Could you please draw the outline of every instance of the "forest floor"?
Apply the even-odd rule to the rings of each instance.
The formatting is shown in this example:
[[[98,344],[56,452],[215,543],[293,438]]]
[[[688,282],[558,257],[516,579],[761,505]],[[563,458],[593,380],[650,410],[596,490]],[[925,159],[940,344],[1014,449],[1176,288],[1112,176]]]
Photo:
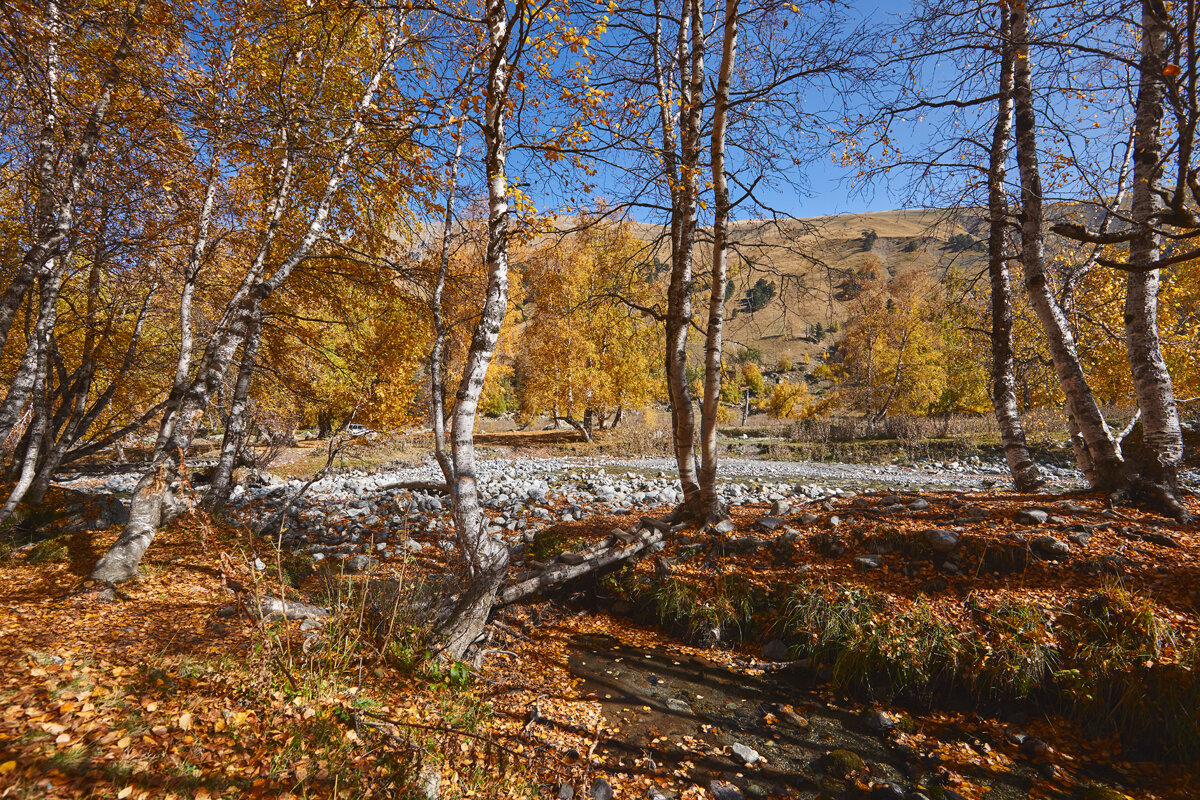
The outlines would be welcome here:
[[[735,529],[723,533],[679,531],[662,551],[619,572],[569,585],[553,597],[501,609],[481,660],[444,667],[423,657],[420,618],[408,601],[450,568],[439,548],[379,562],[361,576],[321,567],[298,579],[248,529],[188,514],[162,531],[143,564],[142,575],[111,604],[97,604],[75,590],[119,530],[58,535],[6,553],[0,566],[0,797],[592,797],[685,797],[1170,798],[1195,797],[1199,785],[1200,537],[1195,530],[1127,509],[1107,509],[1097,496],[928,491],[869,493],[794,509],[746,506],[734,510]],[[550,560],[631,525],[629,515],[595,515],[551,525],[532,546]],[[334,609],[329,619],[260,622],[237,605],[231,587],[307,600]]]

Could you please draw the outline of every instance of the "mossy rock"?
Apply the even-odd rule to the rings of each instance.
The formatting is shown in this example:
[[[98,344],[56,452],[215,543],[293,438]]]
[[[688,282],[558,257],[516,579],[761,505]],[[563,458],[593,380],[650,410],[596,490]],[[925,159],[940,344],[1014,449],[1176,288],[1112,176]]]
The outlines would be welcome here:
[[[822,766],[827,774],[839,779],[846,779],[866,769],[865,761],[858,754],[846,749],[836,749],[825,754],[822,761]]]
[[[565,532],[551,529],[537,533],[531,546],[531,556],[539,561],[548,561],[564,552],[582,550],[586,542],[578,537],[571,537]]]
[[[1105,787],[1091,787],[1083,790],[1079,795],[1080,800],[1130,800],[1129,796],[1116,790]]]

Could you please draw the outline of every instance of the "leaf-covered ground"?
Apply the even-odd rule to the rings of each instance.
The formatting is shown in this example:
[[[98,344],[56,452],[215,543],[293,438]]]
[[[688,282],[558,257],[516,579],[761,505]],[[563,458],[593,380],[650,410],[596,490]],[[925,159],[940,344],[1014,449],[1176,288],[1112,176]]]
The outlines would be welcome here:
[[[393,614],[383,638],[372,588],[404,591],[445,566],[433,560],[383,562],[371,576],[309,576],[299,584],[309,600],[343,605],[327,623],[257,622],[234,606],[230,583],[281,593],[275,564],[256,572],[245,554],[266,552],[245,533],[188,516],[162,532],[147,556],[141,579],[110,605],[74,592],[116,531],[71,534],[8,554],[0,568],[0,797],[391,797],[437,785],[442,797],[557,796],[564,782],[585,793],[601,777],[621,796],[709,797],[708,778],[726,780],[752,795],[865,797],[883,782],[922,787],[928,797],[1080,797],[1101,785],[1138,799],[1191,797],[1198,777],[1186,759],[1164,760],[1120,736],[1126,728],[1094,718],[1094,705],[1110,700],[1132,718],[1140,697],[1099,697],[1076,665],[1092,664],[1120,688],[1129,677],[1143,681],[1143,699],[1193,680],[1200,560],[1197,532],[1137,512],[1108,510],[1094,497],[926,494],[868,497],[780,513],[778,523],[760,523],[768,508],[738,509],[730,534],[679,532],[663,552],[617,574],[569,588],[556,599],[504,609],[480,663],[442,668],[419,657],[420,637]],[[598,640],[646,659],[631,676],[645,689],[604,692],[580,665]],[[559,525],[562,542],[587,541],[637,521],[618,515]],[[734,709],[736,683],[753,684],[766,676],[780,695]],[[712,697],[685,674],[648,675],[663,660],[702,664]],[[669,689],[696,709],[685,725],[658,705]],[[730,750],[733,743],[756,742],[764,761],[743,766]],[[875,737],[861,765],[830,755]],[[932,548],[926,530],[953,532],[956,546],[946,554]],[[1054,661],[1032,677],[1020,661],[1040,654]],[[600,653],[602,676],[636,667],[615,667],[614,653]],[[896,724],[881,732],[866,721],[881,710]],[[775,641],[788,650],[770,663],[760,649]],[[996,680],[1034,680],[1023,696]],[[1034,541],[1042,535],[1068,543],[1060,553]],[[1018,516],[1033,507],[1049,512],[1044,522]]]

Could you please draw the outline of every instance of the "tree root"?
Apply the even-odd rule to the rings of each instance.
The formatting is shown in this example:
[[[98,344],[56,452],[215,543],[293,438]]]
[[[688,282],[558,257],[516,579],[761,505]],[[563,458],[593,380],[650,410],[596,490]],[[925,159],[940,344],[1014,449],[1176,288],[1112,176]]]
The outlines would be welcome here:
[[[1160,514],[1182,524],[1192,524],[1196,522],[1196,517],[1178,501],[1176,489],[1164,483],[1160,483],[1138,476],[1129,481],[1108,496],[1109,505],[1114,506],[1127,504],[1140,509]]]

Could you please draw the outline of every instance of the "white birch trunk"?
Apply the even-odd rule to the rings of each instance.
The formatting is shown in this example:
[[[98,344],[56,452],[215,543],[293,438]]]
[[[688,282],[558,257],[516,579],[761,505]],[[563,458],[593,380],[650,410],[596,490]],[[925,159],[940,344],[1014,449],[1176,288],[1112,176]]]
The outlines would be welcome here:
[[[1077,461],[1092,487],[1109,490],[1117,488],[1121,479],[1121,461],[1111,433],[1083,371],[1069,324],[1050,289],[1045,270],[1043,230],[1043,196],[1037,148],[1036,121],[1032,93],[1028,20],[1029,5],[1013,5],[1012,18],[1015,55],[1014,96],[1018,168],[1020,174],[1023,212],[1021,221],[1022,261],[1028,297],[1036,312],[1047,339],[1054,368],[1067,399],[1069,422],[1078,428],[1080,435],[1075,441]]]
[[[700,514],[702,519],[714,521],[728,514],[720,505],[717,491],[717,474],[718,462],[717,429],[722,379],[723,324],[730,209],[728,181],[725,171],[725,142],[728,123],[729,98],[737,47],[739,0],[726,0],[724,37],[714,107],[710,152],[711,171],[714,194],[713,257],[705,354],[705,368],[701,439],[702,461],[700,473]]]
[[[135,489],[130,505],[130,516],[124,532],[93,568],[90,580],[100,585],[124,582],[136,576],[139,563],[159,527],[173,509],[174,492],[180,466],[191,444],[196,423],[207,407],[209,400],[223,381],[237,348],[245,338],[252,318],[253,303],[264,302],[307,256],[320,237],[363,126],[362,120],[373,101],[385,71],[389,68],[401,41],[402,15],[396,14],[381,62],[351,112],[352,117],[339,145],[338,153],[321,198],[302,237],[269,279],[260,280],[271,238],[283,206],[281,201],[272,212],[274,223],[241,285],[229,303],[198,367],[198,373],[183,396],[169,435]],[[281,191],[285,191],[290,167],[281,181]]]
[[[137,0],[135,7],[127,19],[118,45],[106,68],[98,96],[80,137],[79,144],[71,158],[67,182],[52,212],[53,219],[45,221],[45,229],[35,231],[38,238],[23,258],[12,281],[0,298],[0,353],[4,348],[16,313],[35,276],[54,258],[74,227],[75,217],[75,204],[83,187],[84,180],[116,87],[121,77],[121,65],[130,52],[134,35],[141,22],[147,0]],[[39,171],[47,169],[48,161],[39,165]],[[45,176],[39,176],[40,183]]]
[[[508,547],[487,533],[477,480],[473,434],[478,402],[507,309],[508,259],[507,145],[505,119],[510,71],[505,48],[509,35],[508,0],[488,0],[485,17],[490,41],[486,99],[482,129],[486,147],[486,176],[488,191],[487,259],[488,283],[480,319],[474,331],[453,410],[452,441],[454,480],[452,487],[453,513],[456,535],[465,560],[466,577],[454,607],[440,629],[446,657],[458,661],[481,636],[508,566]]]
[[[1160,258],[1160,244],[1154,226],[1162,206],[1158,190],[1161,174],[1162,152],[1161,130],[1164,107],[1162,72],[1168,62],[1169,46],[1166,22],[1154,12],[1154,3],[1145,0],[1142,4],[1142,47],[1139,88],[1136,104],[1131,215],[1136,234],[1129,244],[1128,262],[1133,271],[1128,273],[1124,316],[1126,345],[1143,431],[1143,448],[1136,465],[1141,478],[1164,489],[1173,496],[1177,489],[1177,470],[1183,454],[1183,442],[1170,374],[1162,354],[1157,321],[1159,270],[1148,268]]]
[[[1011,282],[1006,261],[1006,233],[1009,209],[1005,189],[1006,167],[1009,156],[1012,131],[1014,68],[1011,13],[1007,5],[1000,5],[1001,72],[997,116],[990,156],[989,175],[989,217],[988,264],[991,292],[992,401],[1001,436],[1001,443],[1016,489],[1023,492],[1036,490],[1045,482],[1030,454],[1021,420],[1016,391],[1012,328],[1013,322]]]

